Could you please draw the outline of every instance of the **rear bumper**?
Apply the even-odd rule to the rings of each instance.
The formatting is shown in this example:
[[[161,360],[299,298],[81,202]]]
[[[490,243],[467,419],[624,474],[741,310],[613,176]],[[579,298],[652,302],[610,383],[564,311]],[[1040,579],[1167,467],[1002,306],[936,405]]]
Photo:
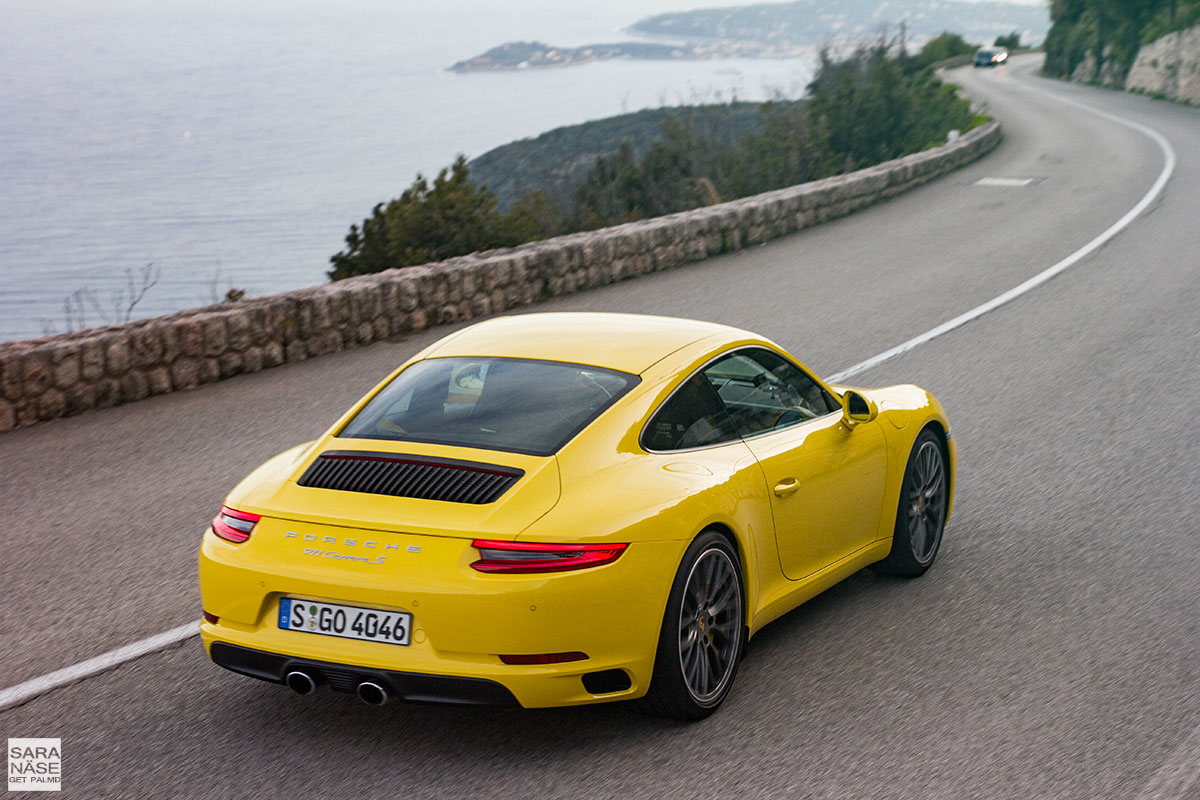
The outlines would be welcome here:
[[[208,651],[214,663],[236,673],[279,684],[285,683],[285,677],[290,671],[301,670],[311,676],[317,685],[326,685],[334,691],[353,693],[361,682],[370,681],[382,686],[391,696],[410,702],[422,702],[515,707],[519,705],[513,694],[502,685],[491,680],[372,669],[348,665],[299,658],[247,648],[222,642],[214,642]]]
[[[392,534],[387,542],[398,545],[378,564],[310,557],[304,546],[263,525],[245,545],[233,545],[206,532],[199,559],[202,607],[219,621],[200,623],[201,636],[213,661],[237,673],[282,683],[287,663],[317,665],[331,688],[340,674],[384,676],[399,697],[462,703],[463,686],[497,685],[523,708],[562,706],[636,698],[646,691],[651,677],[661,621],[674,573],[686,542],[640,542],[630,546],[616,563],[559,574],[489,575],[469,568],[478,553],[467,540]],[[284,596],[412,613],[412,640],[405,646],[320,635],[278,628],[279,602]],[[576,652],[587,654],[584,660],[546,664],[505,664],[500,656]],[[323,538],[326,532],[302,523],[287,523],[302,535],[312,529]]]

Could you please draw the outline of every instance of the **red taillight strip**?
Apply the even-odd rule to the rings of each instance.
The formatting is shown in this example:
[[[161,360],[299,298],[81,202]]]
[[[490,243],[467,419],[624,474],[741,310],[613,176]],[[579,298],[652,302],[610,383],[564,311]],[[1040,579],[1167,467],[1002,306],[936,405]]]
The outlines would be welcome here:
[[[500,660],[505,664],[512,665],[526,665],[553,664],[585,660],[589,657],[585,653],[577,651],[567,652],[529,655],[523,654],[499,655]]]
[[[474,540],[471,545],[480,550],[482,558],[469,565],[475,570],[490,573],[526,574],[567,571],[603,565],[616,561],[627,548],[628,544],[560,544],[513,542],[489,540]]]
[[[214,533],[221,538],[234,543],[242,543],[248,540],[255,525],[262,516],[236,510],[223,505],[212,521],[212,528]]]

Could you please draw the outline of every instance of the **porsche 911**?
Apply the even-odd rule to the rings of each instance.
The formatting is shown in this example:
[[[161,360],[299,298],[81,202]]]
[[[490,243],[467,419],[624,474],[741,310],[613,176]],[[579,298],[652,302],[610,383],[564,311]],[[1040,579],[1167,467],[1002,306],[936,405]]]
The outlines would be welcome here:
[[[401,365],[316,439],[268,460],[232,489],[204,535],[199,557],[203,643],[211,660],[229,670],[307,694],[323,687],[350,693],[373,705],[398,700],[538,707],[630,700],[650,713],[694,721],[712,713],[730,693],[747,641],[767,624],[844,578],[867,567],[888,575],[917,577],[934,563],[951,509],[956,448],[944,410],[929,392],[908,384],[868,390],[825,383],[777,344],[747,331],[707,322],[626,314],[542,313],[495,318],[452,333]]]

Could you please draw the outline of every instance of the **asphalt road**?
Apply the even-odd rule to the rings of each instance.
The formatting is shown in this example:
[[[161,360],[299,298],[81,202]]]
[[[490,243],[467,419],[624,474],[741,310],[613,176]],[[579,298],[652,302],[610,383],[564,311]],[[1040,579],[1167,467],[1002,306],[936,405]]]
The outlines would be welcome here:
[[[1200,798],[1200,379],[1200,111],[1133,96],[1042,80],[1027,57],[1001,68],[953,74],[1005,124],[1005,141],[990,157],[922,188],[825,226],[687,268],[543,304],[532,310],[619,310],[704,318],[750,328],[778,340],[823,375],[848,367],[999,294],[1070,254],[1113,224],[1145,194],[1164,164],[1159,147],[1134,130],[1060,102],[1063,97],[1151,126],[1171,141],[1179,162],[1161,200],[1113,241],[1031,294],[854,379],[864,386],[913,381],[934,390],[950,413],[962,456],[955,511],[937,565],[918,582],[860,573],[768,627],[752,641],[733,693],[720,712],[702,724],[682,725],[634,715],[618,705],[530,712],[391,705],[378,710],[329,692],[307,697],[229,674],[207,662],[195,638],[0,713],[0,737],[63,737],[64,797],[424,797]],[[343,409],[403,358],[446,332],[442,330],[0,436],[0,491],[4,499],[0,681],[6,687],[194,619],[199,612],[194,563],[199,536],[227,489],[273,452],[318,435]],[[1025,186],[979,186],[983,177],[1031,178]]]

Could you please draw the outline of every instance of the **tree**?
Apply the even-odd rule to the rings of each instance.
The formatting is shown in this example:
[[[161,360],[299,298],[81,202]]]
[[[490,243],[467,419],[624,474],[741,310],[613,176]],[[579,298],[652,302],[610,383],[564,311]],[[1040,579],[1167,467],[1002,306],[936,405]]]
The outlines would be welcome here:
[[[915,68],[923,68],[944,60],[973,53],[976,49],[975,45],[967,42],[960,35],[948,32],[944,32],[926,41],[917,55],[913,57]]]
[[[539,189],[525,194],[518,198],[512,209],[508,213],[501,216],[497,224],[497,244],[503,246],[514,246],[525,242],[541,240],[566,232],[566,226],[561,213],[544,191]]]
[[[948,129],[965,129],[971,120],[969,103],[920,64],[900,56],[893,57],[885,39],[870,47],[861,48],[848,58],[834,61],[827,52],[821,53],[817,74],[809,88],[808,110],[811,120],[813,144],[817,151],[818,173],[826,175],[859,168],[901,156],[943,142]]]
[[[811,180],[816,176],[818,157],[813,141],[809,117],[804,103],[777,100],[762,104],[760,112],[761,128],[745,135],[734,159],[723,195],[734,197],[740,197],[794,185]]]
[[[1015,31],[1005,36],[997,36],[994,41],[995,46],[1005,48],[1011,50],[1017,50],[1020,46],[1020,32]]]
[[[497,246],[500,217],[496,209],[497,199],[483,188],[477,188],[469,180],[465,157],[460,154],[451,167],[441,169],[431,186],[421,174],[398,199],[376,205],[370,217],[363,220],[361,228],[353,225],[345,239],[346,249],[331,257],[333,268],[328,275],[333,279],[377,272],[394,267],[426,263]]]

